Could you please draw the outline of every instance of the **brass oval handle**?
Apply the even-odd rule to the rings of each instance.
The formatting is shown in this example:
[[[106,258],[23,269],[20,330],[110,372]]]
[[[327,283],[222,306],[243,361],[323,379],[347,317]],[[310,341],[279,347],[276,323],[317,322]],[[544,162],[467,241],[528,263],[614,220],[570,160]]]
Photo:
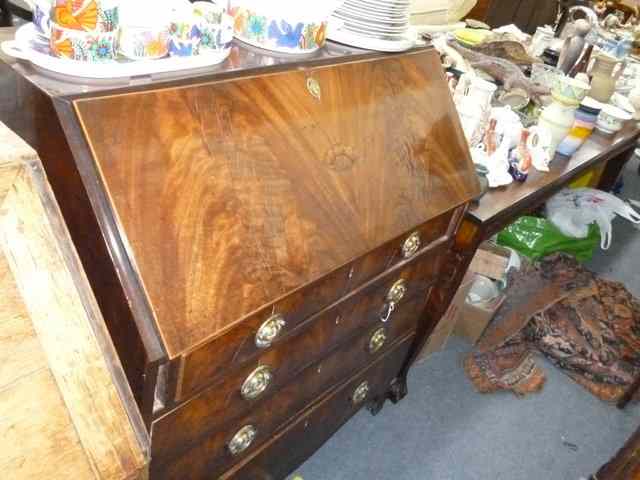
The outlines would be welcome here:
[[[275,340],[282,332],[286,324],[283,316],[279,314],[275,314],[265,321],[259,328],[256,334],[255,343],[258,348],[269,348]]]
[[[387,339],[387,334],[385,328],[381,327],[374,331],[370,338],[368,346],[369,352],[373,354],[378,352],[384,345]]]
[[[365,380],[357,387],[352,395],[351,399],[353,404],[357,405],[363,402],[367,397],[369,393],[369,383]]]
[[[241,394],[244,399],[251,400],[256,398],[266,391],[273,379],[273,374],[271,370],[268,366],[259,366],[245,380],[241,388]]]
[[[241,453],[250,447],[254,440],[257,434],[257,429],[252,425],[246,425],[239,430],[231,439],[228,444],[228,448],[231,454],[235,456]]]
[[[391,302],[398,303],[403,299],[407,291],[407,287],[405,279],[401,279],[396,281],[393,285],[388,292],[386,297],[387,301]]]
[[[405,258],[409,258],[416,254],[419,249],[421,245],[421,240],[419,232],[414,232],[406,239],[403,245],[402,250],[402,256]]]

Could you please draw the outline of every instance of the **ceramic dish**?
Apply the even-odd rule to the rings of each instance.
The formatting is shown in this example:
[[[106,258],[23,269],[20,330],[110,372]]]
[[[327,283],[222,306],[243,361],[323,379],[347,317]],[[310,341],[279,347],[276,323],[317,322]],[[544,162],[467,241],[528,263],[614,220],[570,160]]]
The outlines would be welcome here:
[[[66,29],[93,32],[111,32],[116,30],[119,26],[119,0],[78,0],[74,1],[66,0],[56,0],[51,12],[51,21]]]
[[[290,54],[309,54],[323,47],[326,41],[327,24],[329,15],[341,4],[343,0],[330,0],[325,2],[309,5],[305,2],[289,2],[281,0],[268,5],[254,0],[231,0],[229,11],[234,19],[234,34],[237,39],[254,46],[268,50]]]
[[[42,41],[34,25],[30,23],[17,28],[14,40],[2,42],[0,48],[5,54],[18,59],[29,62],[38,70],[53,77],[84,84],[93,81],[100,83],[112,83],[129,80],[133,77],[160,76],[176,72],[195,71],[203,69],[210,70],[212,66],[222,62],[230,55],[230,49],[220,51],[215,53],[185,58],[175,58],[167,57],[159,60],[137,61],[120,61],[101,63],[85,63],[54,57],[50,53],[48,44]]]
[[[51,54],[56,57],[82,63],[97,63],[112,62],[117,58],[118,46],[118,31],[102,32],[97,31],[93,32],[64,28],[53,22],[51,26],[50,48]]]
[[[328,38],[336,42],[361,48],[386,52],[398,52],[405,51],[411,48],[415,45],[415,36],[410,29],[404,36],[390,39],[386,38],[371,37],[353,32],[336,23],[331,21],[328,28]]]
[[[121,27],[118,48],[120,54],[132,60],[157,59],[165,57],[168,53],[169,30],[165,27],[139,26],[128,26]]]
[[[632,119],[632,115],[629,113],[615,106],[607,104],[608,105],[604,105],[597,119],[596,128],[600,131],[607,134],[612,134],[621,130],[624,126],[624,122]]]

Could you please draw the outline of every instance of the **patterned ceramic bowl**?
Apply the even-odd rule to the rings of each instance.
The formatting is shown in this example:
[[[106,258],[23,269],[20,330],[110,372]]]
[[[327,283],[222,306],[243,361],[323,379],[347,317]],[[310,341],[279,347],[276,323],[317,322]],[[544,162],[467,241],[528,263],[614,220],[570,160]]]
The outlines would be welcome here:
[[[169,29],[160,27],[131,26],[127,25],[120,28],[119,45],[119,53],[132,60],[158,59],[167,56],[168,52],[169,36]]]
[[[55,0],[51,15],[52,22],[56,23],[60,27],[72,30],[78,30],[90,32],[112,32],[118,29],[119,25],[119,0]]]
[[[98,63],[114,61],[117,56],[118,31],[104,32],[88,32],[64,28],[55,23],[52,23],[50,42],[50,46],[51,54],[57,57],[81,62],[94,63]]]
[[[608,134],[612,134],[620,131],[623,127],[625,122],[632,119],[632,114],[612,105],[606,104],[608,105],[604,105],[597,119],[596,128],[602,132]]]
[[[297,54],[306,54],[314,52],[325,45],[328,19],[324,17],[310,18],[298,17],[294,15],[282,16],[276,16],[263,7],[261,11],[245,7],[242,1],[232,1],[230,12],[234,19],[234,31],[235,37],[244,42],[257,47],[282,53]]]
[[[199,48],[199,53],[204,54],[208,52],[217,52],[230,49],[233,38],[233,17],[226,13],[223,7],[207,2],[194,2],[194,15],[199,19],[198,26],[201,34],[201,38]]]
[[[570,77],[562,76],[564,77],[558,77],[556,86],[552,90],[552,95],[554,99],[568,105],[578,106],[586,96],[591,87],[590,85]]]

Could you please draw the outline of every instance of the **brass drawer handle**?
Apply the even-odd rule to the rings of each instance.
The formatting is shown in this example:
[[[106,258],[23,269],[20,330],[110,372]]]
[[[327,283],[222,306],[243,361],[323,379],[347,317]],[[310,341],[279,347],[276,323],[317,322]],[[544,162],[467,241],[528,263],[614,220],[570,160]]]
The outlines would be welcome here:
[[[252,425],[246,425],[238,431],[228,443],[228,448],[231,454],[235,456],[241,453],[250,447],[254,440],[257,434],[257,429]]]
[[[400,279],[393,285],[389,291],[386,296],[386,302],[383,306],[382,310],[380,314],[380,319],[384,324],[390,319],[398,304],[404,297],[407,291],[406,281],[404,279]]]
[[[403,245],[402,250],[402,254],[405,259],[411,257],[416,254],[419,249],[421,245],[421,240],[419,232],[414,232],[406,239]]]
[[[353,404],[356,405],[361,404],[367,397],[369,393],[370,388],[368,382],[365,380],[357,387],[352,395],[351,399]]]
[[[286,323],[282,315],[279,314],[275,314],[265,321],[259,328],[256,334],[255,343],[258,348],[269,348],[275,340],[281,333],[286,325]]]
[[[266,391],[273,379],[273,375],[270,368],[267,366],[259,366],[250,374],[244,382],[241,388],[241,394],[244,399],[251,400],[256,398]]]
[[[382,327],[374,331],[370,338],[368,346],[369,352],[372,354],[377,353],[384,345],[387,339],[387,334],[385,329],[386,328]]]
[[[391,302],[398,303],[403,299],[407,291],[407,287],[405,279],[401,279],[396,281],[390,289],[386,297],[387,301]]]

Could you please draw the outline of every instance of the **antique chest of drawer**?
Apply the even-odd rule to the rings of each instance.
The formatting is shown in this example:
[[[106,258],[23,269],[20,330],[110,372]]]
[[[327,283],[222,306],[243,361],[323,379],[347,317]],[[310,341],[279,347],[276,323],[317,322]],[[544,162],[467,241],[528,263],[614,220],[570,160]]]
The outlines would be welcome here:
[[[316,449],[363,404],[377,411],[388,397],[395,401],[404,396],[407,368],[439,318],[428,315],[434,290],[442,285],[453,239],[467,205],[480,190],[435,50],[422,49],[391,56],[330,46],[316,57],[296,63],[235,47],[227,64],[212,71],[174,80],[134,79],[127,85],[77,86],[44,77],[18,64],[1,64],[0,73],[11,85],[11,98],[2,98],[0,116],[39,151],[151,437],[151,479],[281,478]],[[306,431],[313,440],[300,446]]]

